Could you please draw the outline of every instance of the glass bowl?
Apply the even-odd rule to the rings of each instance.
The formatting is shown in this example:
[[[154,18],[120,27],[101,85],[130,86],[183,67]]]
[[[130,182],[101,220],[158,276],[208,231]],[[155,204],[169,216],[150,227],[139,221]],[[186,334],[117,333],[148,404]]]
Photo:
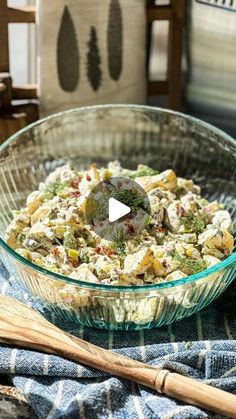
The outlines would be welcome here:
[[[46,270],[27,261],[8,246],[4,240],[6,228],[12,218],[12,211],[20,208],[25,202],[27,195],[38,186],[39,182],[44,181],[47,175],[58,166],[70,161],[78,168],[86,168],[92,161],[101,165],[118,158],[125,167],[135,168],[138,163],[147,164],[159,170],[173,168],[179,176],[191,178],[202,187],[202,195],[212,200],[216,199],[223,203],[236,221],[236,143],[223,132],[201,121],[179,113],[145,106],[108,105],[74,109],[45,118],[19,131],[0,147],[0,248],[4,262],[15,278],[27,291],[40,298],[47,307],[59,315],[87,326],[107,329],[122,330],[149,328],[165,325],[190,315],[204,307],[221,294],[234,278],[236,271],[236,252],[216,265],[200,273],[177,280],[154,285],[136,286],[113,286],[88,283],[66,277]]]

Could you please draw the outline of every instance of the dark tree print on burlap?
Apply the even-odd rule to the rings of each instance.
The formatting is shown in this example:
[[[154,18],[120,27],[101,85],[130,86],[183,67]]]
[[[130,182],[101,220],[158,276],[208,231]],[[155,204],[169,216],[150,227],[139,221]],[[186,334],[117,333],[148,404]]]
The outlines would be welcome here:
[[[72,92],[76,90],[79,80],[79,61],[80,61],[78,44],[74,24],[67,6],[65,6],[62,17],[59,30],[57,41],[57,67],[59,83],[62,89],[67,92]]]
[[[88,41],[87,63],[87,76],[90,83],[94,91],[98,90],[101,84],[102,76],[102,72],[100,67],[101,61],[98,45],[98,42],[97,35],[95,27],[91,26],[90,30],[89,43]]]
[[[115,81],[119,80],[122,71],[123,41],[123,28],[122,11],[121,6],[119,0],[111,0],[109,6],[108,19],[107,40],[108,62],[108,68],[110,77]]]

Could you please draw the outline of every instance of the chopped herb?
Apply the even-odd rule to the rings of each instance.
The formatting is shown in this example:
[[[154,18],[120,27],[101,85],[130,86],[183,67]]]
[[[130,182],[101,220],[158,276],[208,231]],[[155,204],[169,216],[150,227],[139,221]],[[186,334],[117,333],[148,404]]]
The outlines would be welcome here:
[[[92,216],[95,213],[98,218],[98,219],[103,220],[107,218],[108,216],[108,204],[109,196],[106,194],[104,194],[104,197],[98,201],[96,201],[95,210],[96,211],[92,212]],[[97,204],[97,208],[96,206]]]
[[[115,251],[117,255],[121,256],[119,257],[125,256],[126,252],[126,247],[125,242],[117,240],[119,241],[115,241],[113,245]]]
[[[138,195],[135,191],[126,189],[123,190],[119,191],[118,191],[113,194],[112,195],[113,198],[119,201],[125,205],[129,206],[131,209],[131,211],[135,211],[137,208],[144,207],[145,203],[145,201],[144,197]]]
[[[100,196],[98,200],[94,199],[90,199],[89,205],[87,204],[87,217],[89,216],[90,219],[96,218],[98,220],[105,220],[108,216],[108,204],[109,198],[113,198],[130,207],[131,212],[135,212],[139,208],[145,209],[148,205],[145,201],[145,197],[140,196],[135,190],[129,189],[125,189],[123,190],[119,190],[109,193],[105,193],[101,198]],[[90,211],[88,213],[88,206]]]
[[[118,230],[120,231],[116,231],[115,235],[114,233],[112,238],[113,240],[113,248],[116,253],[117,254],[121,257],[124,257],[126,253],[125,236],[125,235],[122,230]]]
[[[90,261],[89,257],[88,250],[87,248],[82,248],[81,250],[80,248],[79,259],[80,263],[89,263]]]
[[[138,177],[150,176],[154,176],[160,173],[158,172],[160,171],[155,170],[151,168],[147,167],[147,168],[135,171],[135,172],[128,176],[132,179],[134,179]]]
[[[145,220],[145,225],[147,230],[150,231],[150,235],[152,231],[152,229],[155,225],[155,221],[153,217],[149,215],[147,215],[147,218]]]
[[[77,245],[76,240],[74,236],[71,232],[67,231],[69,232],[65,232],[64,236],[63,245],[66,249],[70,248],[71,249],[75,249]]]
[[[23,232],[19,234],[17,238],[17,242],[22,244],[26,239],[27,237],[27,233],[25,232]]]
[[[50,199],[54,197],[56,195],[64,190],[65,186],[65,184],[58,182],[54,182],[56,183],[51,183],[47,185],[45,185],[42,191],[46,199]]]
[[[171,252],[170,255],[178,261],[180,262],[180,267],[179,265],[180,270],[184,272],[185,274],[190,275],[197,273],[206,269],[207,267],[207,265],[205,261],[201,260],[193,260],[181,255],[176,252]]]
[[[205,225],[204,221],[199,217],[198,217],[193,214],[192,214],[190,215],[189,215],[182,217],[183,223],[184,226],[187,231],[199,233],[203,232]]]

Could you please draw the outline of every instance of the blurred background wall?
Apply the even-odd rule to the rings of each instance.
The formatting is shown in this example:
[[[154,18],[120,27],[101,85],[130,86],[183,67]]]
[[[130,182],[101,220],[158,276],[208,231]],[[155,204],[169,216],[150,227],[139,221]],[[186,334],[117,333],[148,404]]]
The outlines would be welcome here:
[[[10,59],[10,67],[12,76],[15,84],[19,85],[29,83],[36,83],[37,79],[37,60],[36,43],[37,45],[35,25],[33,24],[27,24],[11,23],[9,26]],[[36,3],[36,0],[8,0],[8,5],[12,7],[17,7],[33,5]]]

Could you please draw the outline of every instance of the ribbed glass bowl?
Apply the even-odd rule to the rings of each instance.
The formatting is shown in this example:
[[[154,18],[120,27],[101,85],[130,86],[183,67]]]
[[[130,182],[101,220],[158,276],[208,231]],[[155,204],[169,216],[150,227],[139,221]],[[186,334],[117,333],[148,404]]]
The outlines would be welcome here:
[[[154,285],[122,287],[87,283],[53,273],[39,267],[24,259],[7,245],[4,240],[6,228],[12,218],[12,211],[22,207],[28,194],[38,187],[39,182],[44,181],[49,172],[69,161],[78,168],[86,168],[90,162],[106,165],[109,160],[119,159],[124,167],[135,168],[138,163],[147,164],[159,170],[173,168],[179,176],[191,178],[202,187],[203,196],[211,200],[218,199],[229,211],[236,221],[236,143],[228,136],[219,130],[203,122],[182,114],[150,107],[119,105],[81,108],[61,113],[41,120],[23,129],[10,138],[0,149],[0,248],[4,262],[15,278],[27,291],[40,298],[49,309],[64,317],[88,326],[117,330],[125,330],[157,327],[188,316],[204,307],[221,294],[233,279],[236,272],[236,252],[217,265],[202,272],[182,279]]]

